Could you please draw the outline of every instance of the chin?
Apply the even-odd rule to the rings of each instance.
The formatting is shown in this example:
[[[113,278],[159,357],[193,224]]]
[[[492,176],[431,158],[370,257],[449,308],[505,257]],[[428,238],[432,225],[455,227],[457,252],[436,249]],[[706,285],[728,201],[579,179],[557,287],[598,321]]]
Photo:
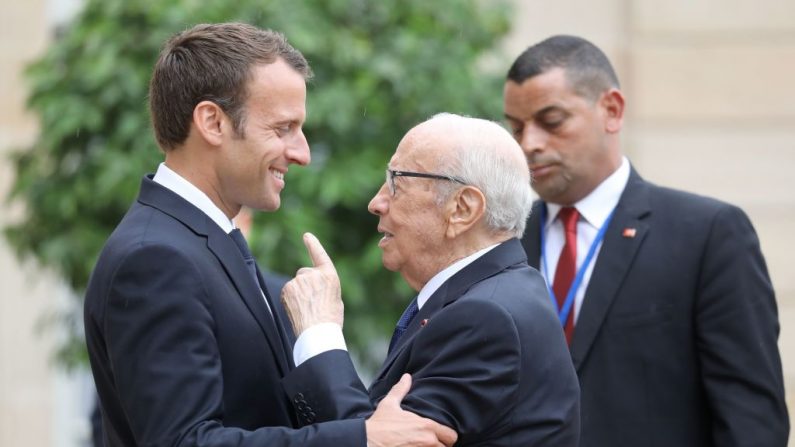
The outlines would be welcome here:
[[[268,204],[256,206],[251,206],[250,208],[260,211],[265,212],[272,212],[277,211],[280,207],[281,206],[277,203],[276,205]]]
[[[390,271],[394,272],[397,271],[397,267],[384,256],[382,256],[382,261],[383,267]]]
[[[275,211],[279,209],[281,204],[280,197],[276,195],[275,199],[267,199],[260,203],[259,210],[266,211],[270,212]]]

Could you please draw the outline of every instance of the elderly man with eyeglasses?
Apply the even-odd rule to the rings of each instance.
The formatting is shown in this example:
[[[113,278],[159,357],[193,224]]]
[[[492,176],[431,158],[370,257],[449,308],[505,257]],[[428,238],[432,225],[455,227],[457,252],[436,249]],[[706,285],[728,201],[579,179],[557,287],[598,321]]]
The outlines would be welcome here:
[[[406,372],[413,376],[412,388],[402,403],[403,408],[453,428],[459,434],[458,445],[521,446],[576,446],[579,438],[579,388],[563,334],[544,281],[539,272],[529,267],[520,241],[533,200],[525,156],[510,134],[495,122],[441,113],[410,130],[400,143],[386,171],[386,181],[369,204],[369,211],[378,216],[384,267],[399,272],[407,283],[419,293],[398,321],[385,360],[372,385],[365,391],[344,351],[332,349],[303,363],[284,384],[289,396],[299,396],[304,408],[310,407],[318,421],[365,415]],[[317,239],[308,234],[304,239],[315,266],[300,269],[295,279],[285,286],[282,296],[299,340],[307,327],[326,323],[338,327],[341,338],[342,306],[339,282],[334,267]],[[319,370],[331,364],[336,365],[337,379],[331,384]]]

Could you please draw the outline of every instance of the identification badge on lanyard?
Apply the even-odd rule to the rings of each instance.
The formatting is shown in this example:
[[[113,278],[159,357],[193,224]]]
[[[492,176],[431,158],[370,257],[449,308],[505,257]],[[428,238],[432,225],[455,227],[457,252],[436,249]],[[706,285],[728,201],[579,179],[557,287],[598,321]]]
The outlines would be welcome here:
[[[540,227],[541,258],[548,290],[554,306],[557,310],[561,325],[565,327],[565,324],[572,309],[577,291],[581,285],[585,273],[593,259],[597,248],[600,244],[604,237],[607,229],[615,211],[615,207],[610,213],[599,230],[587,253],[586,257],[577,272],[562,306],[558,308],[558,302],[553,290],[551,282],[549,278],[549,271],[546,259],[545,234],[546,226],[546,204],[541,208]]]

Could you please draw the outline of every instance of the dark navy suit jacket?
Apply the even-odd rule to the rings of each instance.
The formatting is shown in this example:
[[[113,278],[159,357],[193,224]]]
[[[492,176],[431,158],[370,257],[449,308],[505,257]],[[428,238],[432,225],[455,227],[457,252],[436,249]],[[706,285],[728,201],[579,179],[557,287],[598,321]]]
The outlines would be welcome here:
[[[749,446],[782,447],[787,444],[789,426],[784,397],[781,363],[777,343],[779,328],[775,298],[756,234],[747,216],[738,208],[713,199],[651,185],[633,170],[607,231],[584,297],[571,346],[571,356],[582,387],[582,447],[671,447]],[[531,265],[538,266],[540,255],[540,201],[531,215],[523,242]]]
[[[99,258],[87,290],[84,313],[88,351],[102,407],[106,444],[114,446],[325,446],[337,445],[364,446],[366,442],[363,419],[332,422],[298,429],[297,416],[280,382],[292,373],[292,330],[280,302],[267,294],[274,317],[270,315],[260,290],[269,290],[260,276],[259,289],[249,274],[242,256],[230,237],[205,214],[168,189],[144,177],[139,196],[107,242]]]
[[[296,369],[296,375],[284,382],[291,396],[302,396],[319,420],[329,420],[367,414],[405,372],[413,376],[413,387],[403,402],[404,408],[453,428],[459,435],[458,446],[536,446],[575,447],[579,436],[579,388],[562,331],[540,273],[527,266],[526,257],[518,239],[512,239],[499,245],[451,277],[431,296],[413,320],[393,351],[387,357],[368,393],[361,384],[343,351],[331,351],[309,360]],[[322,368],[336,360],[337,381],[292,380],[301,377],[323,377]]]

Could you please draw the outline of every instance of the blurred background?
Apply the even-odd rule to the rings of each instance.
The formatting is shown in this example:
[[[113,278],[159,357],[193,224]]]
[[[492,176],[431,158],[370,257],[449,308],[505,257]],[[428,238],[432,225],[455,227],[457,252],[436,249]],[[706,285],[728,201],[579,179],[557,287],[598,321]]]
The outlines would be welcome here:
[[[795,85],[795,3],[791,0],[648,0],[472,1],[452,0],[383,2],[374,0],[236,1],[77,0],[4,0],[0,22],[0,119],[0,241],[0,446],[89,446],[94,391],[82,344],[81,294],[100,247],[135,196],[142,174],[154,171],[161,158],[148,127],[146,92],[149,73],[165,38],[198,22],[238,20],[283,31],[294,45],[306,55],[316,74],[309,89],[306,133],[314,154],[311,168],[290,170],[280,212],[256,214],[250,242],[262,266],[290,275],[306,261],[299,234],[306,230],[317,233],[338,265],[346,304],[346,334],[365,376],[386,352],[386,337],[411,294],[399,277],[381,269],[374,218],[366,213],[366,203],[383,181],[383,169],[404,131],[436,112],[447,111],[501,120],[502,79],[512,61],[525,47],[553,34],[578,34],[604,48],[618,70],[629,109],[622,144],[639,173],[653,182],[720,198],[743,207],[757,228],[778,299],[781,328],[780,345],[791,414],[795,400],[795,276],[790,257],[795,248]]]

